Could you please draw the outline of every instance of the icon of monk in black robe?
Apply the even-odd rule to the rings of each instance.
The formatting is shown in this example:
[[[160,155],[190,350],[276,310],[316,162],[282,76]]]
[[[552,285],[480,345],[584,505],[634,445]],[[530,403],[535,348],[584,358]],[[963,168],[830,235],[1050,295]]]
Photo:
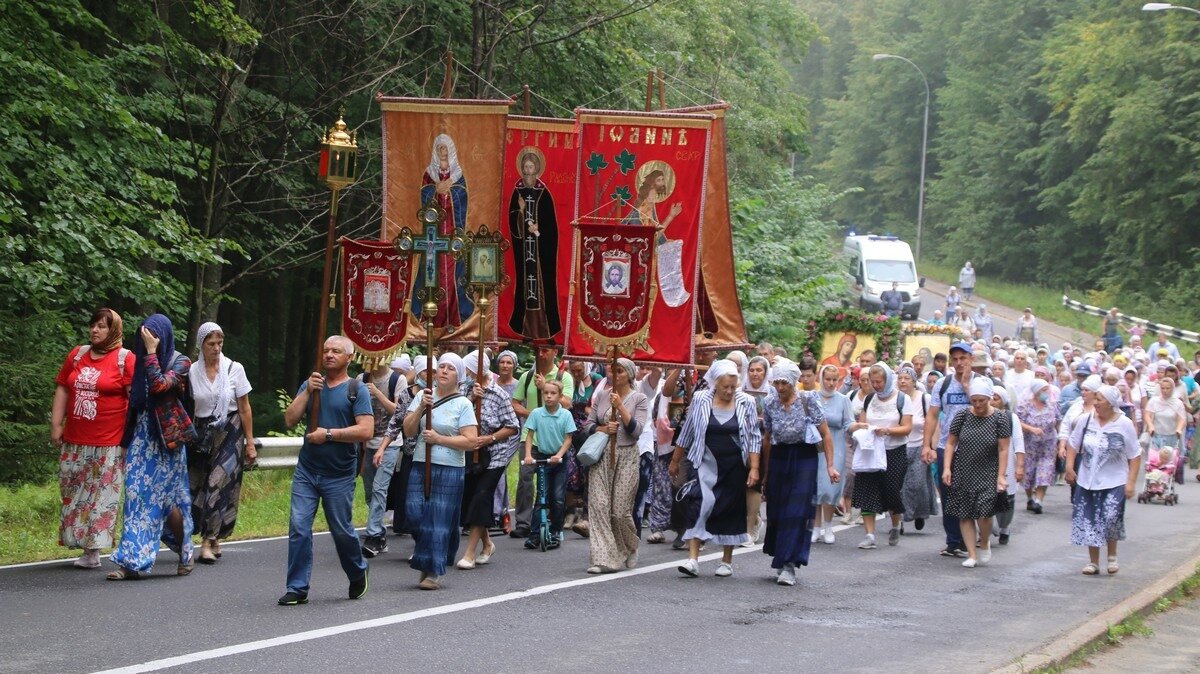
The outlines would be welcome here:
[[[509,222],[515,271],[514,286],[514,307],[510,322],[511,330],[530,340],[549,340],[562,329],[559,309],[556,279],[558,232],[554,203],[551,194],[540,178],[545,169],[543,155],[535,148],[524,148],[518,155],[521,177],[514,186],[509,205]]]

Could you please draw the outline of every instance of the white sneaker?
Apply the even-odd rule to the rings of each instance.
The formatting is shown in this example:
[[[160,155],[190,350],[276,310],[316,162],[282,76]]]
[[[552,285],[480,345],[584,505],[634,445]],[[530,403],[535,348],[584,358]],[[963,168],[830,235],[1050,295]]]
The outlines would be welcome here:
[[[825,528],[822,533],[822,543],[829,545],[833,545],[835,542],[835,538],[834,534],[830,528]]]
[[[992,552],[990,547],[979,550],[978,559],[979,564],[983,565],[989,563],[992,556]]]
[[[972,558],[967,558],[969,559],[964,560],[961,565],[965,568],[974,568],[978,565],[976,559]]]
[[[818,529],[814,529],[812,535],[812,542],[815,543],[821,541],[821,531]]]
[[[733,572],[731,563],[721,562],[718,566],[715,572],[715,576],[720,577],[727,577],[732,576]]]
[[[796,582],[796,576],[794,566],[789,564],[784,567],[776,580],[777,584],[787,586],[794,586]]]
[[[864,539],[857,547],[860,549],[876,549],[877,547],[874,535],[868,534]]]
[[[682,564],[678,568],[679,572],[689,577],[697,577],[699,569],[697,561],[689,558]]]

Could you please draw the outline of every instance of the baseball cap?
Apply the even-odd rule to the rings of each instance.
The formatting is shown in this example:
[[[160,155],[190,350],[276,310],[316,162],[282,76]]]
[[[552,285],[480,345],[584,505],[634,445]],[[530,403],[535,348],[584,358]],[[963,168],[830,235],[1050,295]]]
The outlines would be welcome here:
[[[953,354],[956,350],[960,350],[969,354],[972,353],[972,348],[970,344],[964,341],[960,341],[952,344],[949,350],[950,354]]]
[[[1087,363],[1081,362],[1077,364],[1074,371],[1076,375],[1088,376],[1092,374],[1091,367]]]

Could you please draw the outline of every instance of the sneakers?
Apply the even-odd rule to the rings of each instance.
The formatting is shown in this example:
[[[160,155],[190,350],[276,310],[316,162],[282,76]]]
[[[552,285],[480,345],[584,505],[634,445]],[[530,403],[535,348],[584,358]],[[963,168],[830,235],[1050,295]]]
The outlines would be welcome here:
[[[857,547],[860,549],[876,549],[877,546],[874,534],[867,534],[863,541],[859,543]]]
[[[562,542],[562,533],[552,533],[547,543],[547,550],[551,550],[556,549],[560,547]]]
[[[1031,509],[1033,513],[1038,515],[1043,514],[1043,507],[1040,501],[1035,500]]]
[[[835,537],[833,533],[831,528],[825,528],[822,532],[822,543],[829,545],[833,545],[835,542]]]
[[[279,598],[278,605],[283,606],[289,606],[305,604],[308,602],[307,595],[291,591],[288,591],[286,594]]]
[[[690,558],[678,567],[679,572],[689,577],[698,577],[698,564],[696,560]]]
[[[368,558],[373,558],[381,554],[388,552],[388,545],[384,536],[367,536],[362,543],[362,554]]]
[[[900,536],[900,528],[893,528],[889,530],[888,543],[889,546],[895,546],[898,544]]]
[[[650,544],[660,544],[665,541],[665,537],[662,531],[655,531],[650,533],[647,537],[646,542]]]
[[[851,525],[854,519],[853,514],[853,510],[849,511],[846,511],[841,518],[841,523],[844,525]]]
[[[821,537],[821,531],[818,529],[813,529],[812,536],[812,542],[815,543],[820,541]]]
[[[962,557],[966,554],[966,550],[960,546],[953,545],[949,545],[939,552],[940,555],[946,557]]]
[[[732,565],[729,563],[721,562],[717,568],[714,575],[718,577],[729,577],[733,575]]]
[[[968,558],[961,563],[962,567],[967,568],[974,568],[978,565],[976,559]]]
[[[777,584],[785,586],[794,586],[796,582],[796,577],[794,565],[788,564],[784,566],[776,580]]]
[[[359,599],[366,595],[368,588],[368,581],[369,569],[364,571],[363,575],[360,579],[353,581],[349,584],[348,598],[352,600]]]
[[[978,564],[985,565],[990,562],[992,555],[991,547],[980,550],[978,554]]]
[[[920,531],[924,529],[925,523],[925,519],[921,518],[916,518],[914,524],[915,530]]]
[[[1007,545],[1009,541],[1009,534],[1005,533],[1000,533],[998,539],[998,545]]]

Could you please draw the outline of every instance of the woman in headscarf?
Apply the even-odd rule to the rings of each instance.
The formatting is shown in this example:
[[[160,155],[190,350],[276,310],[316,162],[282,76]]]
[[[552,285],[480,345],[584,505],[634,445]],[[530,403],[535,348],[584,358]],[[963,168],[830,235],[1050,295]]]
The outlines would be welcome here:
[[[1023,484],[1027,498],[1027,509],[1037,514],[1042,514],[1046,490],[1056,479],[1055,461],[1056,457],[1057,429],[1061,420],[1058,414],[1058,407],[1050,402],[1050,385],[1041,379],[1034,379],[1030,387],[1030,397],[1017,405],[1016,412],[1024,438],[1025,451]]]
[[[715,574],[720,577],[732,576],[732,548],[750,540],[746,528],[746,489],[759,483],[759,455],[762,449],[762,434],[754,400],[740,389],[740,378],[735,364],[727,359],[713,362],[708,373],[712,387],[694,394],[672,461],[671,474],[676,477],[684,453],[697,471],[697,487],[701,493],[698,514],[683,536],[689,547],[689,558],[677,568],[689,578],[699,575],[698,559],[701,546],[708,540],[723,547],[723,556]]]
[[[946,514],[959,518],[962,537],[969,557],[961,563],[966,569],[989,563],[991,557],[990,541],[992,518],[995,514],[998,493],[1007,492],[1007,478],[998,468],[1007,464],[1012,428],[1011,415],[996,412],[991,406],[994,389],[990,378],[976,377],[971,380],[968,391],[970,407],[959,412],[951,422],[945,450],[945,465],[942,478],[948,488],[945,506]],[[982,548],[977,551],[977,539]]]
[[[446,353],[439,358],[434,382],[410,403],[403,425],[404,434],[417,440],[408,481],[406,513],[415,545],[410,567],[421,572],[418,588],[425,590],[438,590],[447,565],[453,564],[459,543],[465,460],[465,452],[473,449],[478,435],[478,426],[472,402],[460,393],[459,383],[465,379],[465,363],[457,354]],[[424,478],[427,461],[431,462],[431,490],[427,500],[424,494]],[[432,407],[432,429],[426,426],[426,413]]]
[[[902,494],[905,521],[915,521],[915,528],[920,531],[924,528],[925,520],[937,514],[937,485],[929,464],[924,462],[921,457],[924,443],[924,431],[929,403],[929,394],[918,388],[919,378],[914,368],[902,367],[897,374],[897,387],[910,400],[914,401],[912,407],[912,428],[906,439],[906,471],[903,483]]]
[[[406,389],[396,395],[396,410],[389,422],[379,449],[375,453],[381,463],[389,445],[399,440],[403,445],[388,488],[387,507],[393,511],[393,532],[399,535],[409,532],[406,511],[408,481],[417,440],[416,436],[404,436],[402,432],[404,420],[408,413],[408,408],[412,401],[420,397],[421,392],[426,386],[424,379],[429,359],[423,355],[418,355],[412,358],[412,376]]]
[[[945,301],[945,320],[948,322],[954,319],[957,314],[959,305],[962,301],[962,296],[955,286],[950,286]]]
[[[153,313],[139,327],[134,346],[136,361],[130,393],[129,413],[122,445],[128,447],[126,455],[125,503],[120,544],[110,558],[119,568],[106,576],[110,580],[135,580],[153,568],[161,540],[180,556],[176,575],[188,575],[193,568],[192,519],[185,449],[186,442],[195,440],[190,421],[181,404],[192,361],[176,351],[172,324],[166,316]]]
[[[853,461],[857,446],[857,442],[850,437],[847,447],[847,451],[844,466],[842,501],[843,512],[842,523],[846,525],[863,524],[863,518],[853,505],[853,496],[856,475],[853,469]],[[862,415],[865,401],[872,391],[869,368],[859,369],[856,365],[851,374],[854,383],[849,398],[853,419],[858,420]],[[847,435],[851,436],[852,430],[847,426]]]
[[[818,455],[816,510],[814,534],[819,534],[822,542],[831,545],[836,541],[832,530],[835,508],[842,496],[843,480],[833,481],[829,476],[830,467],[841,473],[846,463],[847,429],[854,421],[849,398],[837,390],[841,383],[838,367],[826,364],[818,371],[821,386],[817,399],[821,406],[832,443],[833,451],[832,464],[827,460],[823,452]]]
[[[129,390],[135,365],[129,351],[122,348],[123,322],[118,313],[102,307],[91,315],[89,343],[72,349],[57,375],[52,411],[51,442],[60,449],[60,489],[62,500],[60,544],[68,548],[82,548],[84,552],[74,563],[76,567],[90,569],[100,567],[99,550],[113,546],[123,473],[123,450],[121,445],[129,402]]]
[[[516,389],[518,381],[518,375],[517,371],[518,361],[517,355],[512,351],[506,350],[501,352],[497,358],[497,375],[495,383],[511,397]]]
[[[1068,444],[1067,481],[1077,487],[1073,496],[1071,543],[1088,547],[1089,563],[1082,568],[1083,575],[1099,575],[1099,548],[1105,545],[1107,553],[1107,573],[1118,573],[1117,542],[1125,539],[1124,513],[1126,500],[1133,497],[1141,461],[1141,450],[1132,421],[1116,409],[1120,402],[1120,393],[1115,387],[1104,385],[1099,388],[1094,399],[1095,412],[1084,417],[1073,429]],[[1077,455],[1082,458],[1077,473],[1074,466]]]
[[[976,327],[968,311],[967,307],[960,305],[955,314],[947,319],[948,324],[954,327],[958,327],[968,335],[973,335]]]
[[[1176,394],[1174,380],[1167,376],[1158,376],[1158,394],[1149,396],[1144,409],[1145,425],[1150,437],[1150,446],[1154,449],[1171,446],[1182,453],[1183,447],[1181,443],[1186,426],[1187,416],[1183,401]]]
[[[188,381],[193,399],[198,440],[188,447],[188,466],[193,521],[202,540],[199,562],[212,565],[220,555],[220,541],[231,534],[235,526],[244,466],[255,459],[252,411],[248,396],[251,388],[242,365],[223,354],[224,334],[218,323],[206,322],[198,329],[196,341],[201,358],[190,367]]]
[[[1077,422],[1082,418],[1094,413],[1095,394],[1103,384],[1099,375],[1092,374],[1086,377],[1080,385],[1080,397],[1071,403],[1060,422],[1057,438],[1058,444],[1058,457],[1063,460],[1062,469],[1065,477],[1069,438]],[[1071,497],[1074,498],[1075,486],[1071,485]],[[1078,466],[1074,466],[1075,470],[1078,471]]]
[[[520,426],[509,396],[496,382],[486,353],[482,358],[483,364],[479,367],[480,354],[474,350],[463,358],[467,376],[459,390],[474,403],[478,402],[480,411],[477,437],[473,441],[468,453],[480,452],[478,465],[472,455],[469,463],[473,467],[464,478],[463,523],[470,529],[466,552],[456,565],[460,569],[473,569],[476,565],[489,563],[496,549],[488,534],[488,529],[495,521],[494,495],[510,461],[518,449],[518,433]],[[483,372],[482,383],[477,382],[478,371]]]
[[[1038,323],[1036,318],[1033,314],[1031,307],[1026,307],[1016,323],[1016,338],[1024,342],[1028,345],[1036,345],[1038,342]],[[1009,395],[1013,395],[1012,390]]]
[[[973,318],[976,329],[981,331],[981,338],[987,343],[991,343],[995,335],[994,330],[993,318],[987,311],[986,304],[980,303]]]
[[[754,397],[759,402],[760,412],[763,399],[774,391],[767,377],[772,365],[764,356],[755,356],[749,362],[746,375],[743,379],[742,390]]]
[[[745,353],[739,350],[729,351],[725,358],[733,362],[737,365],[737,372],[742,381],[744,381],[747,374],[749,361]]]
[[[615,446],[610,442],[599,462],[590,467],[588,473],[588,499],[590,562],[587,572],[591,574],[616,572],[623,568],[633,568],[637,565],[639,540],[633,516],[633,510],[640,477],[640,464],[638,440],[649,416],[649,401],[644,393],[636,390],[637,366],[628,358],[618,358],[611,374],[611,385],[595,397],[590,418],[597,431],[615,438]]]
[[[886,363],[875,363],[868,371],[871,390],[864,402],[864,408],[857,423],[850,426],[851,433],[866,428],[878,439],[873,445],[881,444],[886,455],[886,466],[883,470],[871,471],[856,470],[856,482],[853,497],[853,505],[861,510],[866,536],[858,546],[861,550],[877,548],[875,533],[875,514],[886,512],[890,514],[891,522],[888,544],[893,547],[899,543],[901,518],[905,509],[902,497],[902,492],[907,466],[907,438],[912,429],[913,405],[920,403],[904,396],[896,387],[896,375]]]
[[[1007,509],[995,514],[995,525],[998,535],[998,544],[1007,545],[1009,541],[1009,529],[1015,513],[1015,497],[1018,485],[1024,478],[1025,453],[1024,436],[1019,421],[1010,406],[1010,397],[1006,389],[997,386],[993,388],[993,398],[992,405],[998,413],[1011,415],[1012,421],[1012,433],[1007,465],[1005,473],[1007,486]]]
[[[771,567],[777,570],[777,584],[792,586],[796,581],[796,567],[807,565],[812,542],[812,525],[815,514],[814,497],[817,487],[818,454],[824,454],[828,480],[836,484],[841,477],[834,465],[833,442],[817,394],[796,391],[802,370],[815,370],[816,360],[806,355],[799,365],[787,359],[779,359],[769,376],[777,394],[764,400],[762,447],[765,469],[762,473],[767,509],[767,526],[763,551],[772,557]]]

